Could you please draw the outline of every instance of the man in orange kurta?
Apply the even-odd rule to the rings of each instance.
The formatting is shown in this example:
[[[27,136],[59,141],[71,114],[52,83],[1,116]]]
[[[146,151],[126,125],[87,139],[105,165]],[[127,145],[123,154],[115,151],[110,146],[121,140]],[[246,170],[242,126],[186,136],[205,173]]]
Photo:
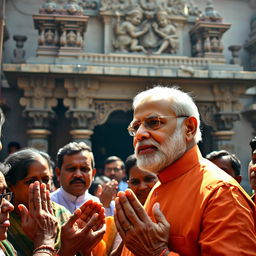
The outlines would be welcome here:
[[[255,205],[240,185],[230,176],[209,161],[202,157],[197,145],[201,135],[199,128],[200,122],[198,110],[190,96],[175,88],[157,87],[140,93],[134,100],[134,118],[128,129],[134,140],[135,153],[137,158],[137,164],[141,168],[158,174],[159,181],[150,194],[146,202],[144,211],[131,191],[119,192],[116,202],[116,208],[115,219],[117,228],[125,244],[122,256],[151,256],[182,255],[186,256],[213,255],[256,255]]]

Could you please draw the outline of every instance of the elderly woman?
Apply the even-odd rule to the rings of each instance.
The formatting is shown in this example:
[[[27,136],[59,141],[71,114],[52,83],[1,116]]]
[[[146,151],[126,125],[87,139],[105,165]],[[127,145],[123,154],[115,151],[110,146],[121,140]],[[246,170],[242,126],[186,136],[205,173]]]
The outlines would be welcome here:
[[[26,217],[26,207],[30,210],[29,193],[30,184],[37,183],[42,185],[46,190],[50,190],[51,171],[50,168],[50,157],[45,153],[32,148],[26,148],[11,155],[5,160],[5,164],[9,165],[10,168],[5,175],[9,190],[13,192],[13,197],[14,211],[10,213],[10,219],[11,225],[8,231],[8,239],[12,244],[18,253],[23,256],[28,255],[32,255],[34,248],[35,227],[33,221],[24,226],[24,220]],[[68,210],[62,206],[57,204],[49,200],[48,204],[51,204],[52,210],[52,214],[58,219],[58,230],[55,245],[57,251],[60,247],[58,254],[71,256],[80,251],[84,252],[86,256],[93,251],[93,255],[100,255],[104,250],[104,244],[99,242],[103,236],[105,228],[102,224],[104,223],[104,210],[100,204],[90,201],[86,204],[80,207],[71,218]],[[62,241],[70,240],[68,248],[66,243],[62,243],[61,249],[60,246],[60,226],[67,221],[62,232]],[[46,200],[42,200],[43,205]]]
[[[13,192],[13,197],[14,211],[10,213],[10,218],[11,226],[8,231],[8,239],[12,244],[19,254],[26,256],[27,255],[31,255],[34,249],[33,242],[34,235],[33,231],[34,231],[33,227],[28,228],[27,234],[24,233],[21,220],[22,215],[20,211],[19,204],[24,204],[28,209],[29,191],[29,185],[37,181],[45,185],[47,190],[50,190],[51,171],[50,170],[50,159],[47,154],[32,148],[28,148],[14,153],[7,157],[4,163],[10,166],[9,171],[5,175],[6,182],[11,192]],[[60,226],[69,219],[70,213],[63,207],[52,202],[53,214],[58,220]],[[56,240],[56,249],[59,249],[59,235]]]
[[[30,211],[28,212],[27,208],[23,205],[19,205],[19,206],[23,213],[23,225],[26,229],[32,222],[34,225],[34,241],[35,251],[30,255],[36,255],[47,256],[49,253],[54,252],[53,246],[54,248],[55,237],[57,233],[57,221],[55,217],[53,217],[49,194],[46,190],[44,185],[40,186],[38,182],[30,185],[29,190],[29,197]],[[15,256],[16,252],[12,245],[6,240],[7,236],[7,231],[10,226],[9,215],[14,209],[14,207],[10,201],[12,197],[12,192],[7,192],[7,185],[3,173],[5,173],[8,167],[0,163],[0,241],[0,255]],[[41,203],[45,200],[45,204]]]

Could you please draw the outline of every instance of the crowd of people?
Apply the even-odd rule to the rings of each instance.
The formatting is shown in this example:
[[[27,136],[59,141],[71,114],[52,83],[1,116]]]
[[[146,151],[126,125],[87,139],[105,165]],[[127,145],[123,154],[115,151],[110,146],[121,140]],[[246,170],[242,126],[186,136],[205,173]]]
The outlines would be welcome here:
[[[211,152],[204,158],[201,154],[197,144],[201,140],[200,117],[197,106],[189,95],[177,88],[156,86],[136,95],[133,102],[134,116],[128,128],[129,135],[133,136],[134,154],[127,157],[126,162],[116,156],[110,156],[105,160],[103,176],[97,176],[93,153],[85,142],[71,142],[59,149],[55,166],[47,153],[31,148],[20,148],[10,153],[0,166],[0,255],[43,255],[70,256],[74,255],[95,256],[132,256],[170,256],[241,255],[256,256],[256,224],[255,195],[249,196],[240,184],[242,179],[240,172],[241,163],[235,155],[225,150]],[[256,137],[250,141],[251,153],[251,160],[248,167],[248,176],[252,190],[256,191]],[[53,189],[52,180],[55,172],[59,186]],[[0,112],[0,127],[4,122],[4,114]]]

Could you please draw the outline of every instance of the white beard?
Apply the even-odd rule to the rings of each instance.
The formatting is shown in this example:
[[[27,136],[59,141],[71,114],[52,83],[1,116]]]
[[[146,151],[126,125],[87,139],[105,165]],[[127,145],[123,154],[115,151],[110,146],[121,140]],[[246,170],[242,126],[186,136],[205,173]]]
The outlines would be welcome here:
[[[174,132],[172,136],[171,136],[161,145],[151,138],[137,143],[135,149],[135,153],[137,160],[137,164],[140,169],[151,172],[157,174],[164,168],[170,165],[182,155],[186,152],[186,143],[182,133],[182,129],[179,127],[177,127]],[[142,155],[138,154],[138,147],[144,145],[153,145],[158,149],[154,153]]]

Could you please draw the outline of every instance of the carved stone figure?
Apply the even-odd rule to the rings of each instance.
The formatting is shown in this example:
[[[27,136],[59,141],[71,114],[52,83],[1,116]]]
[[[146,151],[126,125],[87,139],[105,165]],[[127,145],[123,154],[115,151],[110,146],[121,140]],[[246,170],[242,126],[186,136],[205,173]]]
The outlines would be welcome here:
[[[140,5],[143,11],[146,18],[148,19],[152,19],[154,17],[155,11],[156,10],[158,6],[157,5],[156,0],[139,0]]]
[[[116,27],[115,26],[116,39],[113,44],[114,48],[118,50],[123,52],[134,51],[142,51],[145,53],[147,53],[146,49],[141,45],[139,45],[139,43],[138,38],[142,35],[146,33],[148,31],[149,27],[145,25],[142,30],[140,30],[140,26],[143,15],[142,10],[139,8],[135,8],[127,14],[127,15],[122,23],[120,21],[120,14],[116,12],[117,16]]]
[[[156,54],[160,54],[166,50],[168,48],[170,49],[170,53],[177,53],[178,47],[178,39],[179,39],[176,33],[176,29],[174,25],[170,24],[168,20],[168,15],[166,11],[162,10],[158,11],[156,16],[157,22],[153,23],[152,26],[154,30],[163,40],[159,48],[155,53]]]
[[[12,59],[12,63],[25,63],[25,59],[24,59],[26,51],[22,48],[24,47],[24,43],[27,39],[27,36],[21,35],[14,35],[13,38],[16,42],[16,47],[13,51],[14,58]]]
[[[162,9],[166,10],[169,15],[184,15],[184,12],[185,4],[184,0],[164,0],[162,4]]]

